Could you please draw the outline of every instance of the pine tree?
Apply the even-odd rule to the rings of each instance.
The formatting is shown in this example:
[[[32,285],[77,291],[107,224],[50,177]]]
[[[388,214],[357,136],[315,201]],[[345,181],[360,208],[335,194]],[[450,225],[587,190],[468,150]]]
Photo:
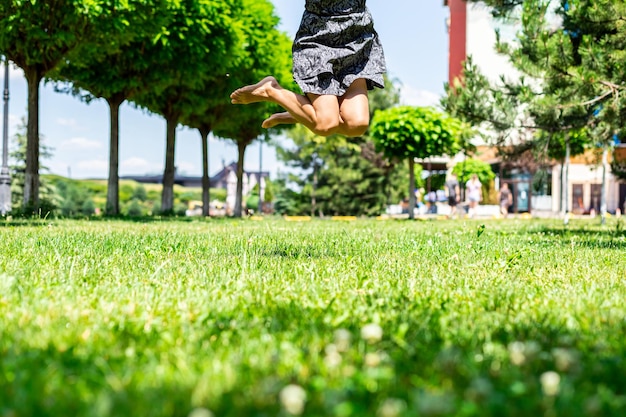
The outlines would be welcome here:
[[[23,117],[17,128],[17,132],[13,138],[12,148],[9,153],[10,163],[9,167],[11,179],[11,196],[13,212],[18,213],[24,211],[23,202],[26,169],[27,149],[27,123]],[[39,176],[39,185],[40,201],[39,208],[44,215],[53,210],[57,203],[54,190],[51,184],[47,183],[45,177]],[[51,159],[53,149],[45,145],[43,136],[39,140],[39,155],[42,160]],[[45,172],[49,169],[44,165],[40,165],[40,172]]]

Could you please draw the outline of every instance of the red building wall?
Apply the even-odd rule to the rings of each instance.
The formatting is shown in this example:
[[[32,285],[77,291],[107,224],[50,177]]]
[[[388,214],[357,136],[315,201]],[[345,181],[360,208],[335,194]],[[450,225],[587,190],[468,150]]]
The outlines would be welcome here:
[[[450,12],[449,39],[449,81],[452,85],[454,80],[462,76],[463,64],[467,56],[466,47],[467,37],[466,33],[467,25],[467,6],[465,0],[446,0],[446,4],[449,6]]]

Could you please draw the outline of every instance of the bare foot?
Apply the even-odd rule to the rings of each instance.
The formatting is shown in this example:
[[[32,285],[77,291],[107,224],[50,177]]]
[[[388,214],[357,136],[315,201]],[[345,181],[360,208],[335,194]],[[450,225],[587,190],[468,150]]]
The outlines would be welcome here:
[[[268,76],[256,84],[243,87],[236,90],[230,96],[232,104],[247,104],[264,101],[267,101],[269,97],[268,91],[273,88],[275,88],[278,84],[275,78],[271,76]]]
[[[294,124],[298,122],[290,113],[286,112],[282,112],[274,114],[267,119],[262,123],[262,127],[268,129],[276,126],[282,124]]]

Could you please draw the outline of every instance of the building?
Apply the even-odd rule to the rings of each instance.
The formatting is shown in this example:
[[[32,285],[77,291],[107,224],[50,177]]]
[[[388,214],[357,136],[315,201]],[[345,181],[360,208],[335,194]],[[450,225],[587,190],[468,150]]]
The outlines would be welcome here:
[[[449,83],[462,79],[464,61],[470,56],[484,75],[496,83],[502,75],[515,79],[519,74],[506,59],[495,51],[496,36],[494,32],[498,29],[503,40],[514,39],[516,27],[502,24],[494,20],[485,5],[473,3],[469,4],[462,0],[444,0],[444,5],[448,6],[450,14],[447,23],[449,35]],[[508,182],[514,194],[513,212],[543,211],[556,213],[561,211],[561,164],[555,161],[540,166],[534,161],[522,158],[517,161],[504,160],[495,149],[488,150],[483,146],[477,157],[490,163],[498,177],[496,187],[501,182]],[[601,152],[589,151],[583,155],[571,157],[566,194],[568,211],[582,214],[600,211],[600,198],[602,183],[602,167]],[[609,212],[624,211],[626,202],[626,185],[611,172],[609,167],[607,178],[607,208]],[[617,144],[610,158],[626,162],[626,144]]]
[[[235,206],[237,182],[237,163],[233,161],[230,165],[226,165],[216,174],[210,179],[211,187],[214,188],[227,189],[226,203],[227,211],[232,210]],[[243,176],[243,181],[242,194],[244,198],[250,195],[255,186],[260,183],[260,194],[263,200],[265,200],[266,181],[269,177],[269,172],[250,172],[244,171]]]
[[[210,178],[210,188],[226,189],[226,211],[229,212],[233,210],[235,206],[237,183],[237,163],[233,162],[228,165],[223,165],[222,169]],[[255,186],[260,183],[260,194],[263,200],[265,196],[266,183],[269,178],[269,172],[265,171],[261,172],[254,172],[244,171],[243,176],[243,183],[242,194],[244,202],[251,193]],[[175,174],[174,184],[185,187],[198,188],[202,188],[202,178],[198,176],[187,176]],[[149,175],[145,176],[129,176],[121,177],[121,179],[132,180],[139,183],[152,184],[162,184],[163,179],[162,175]]]

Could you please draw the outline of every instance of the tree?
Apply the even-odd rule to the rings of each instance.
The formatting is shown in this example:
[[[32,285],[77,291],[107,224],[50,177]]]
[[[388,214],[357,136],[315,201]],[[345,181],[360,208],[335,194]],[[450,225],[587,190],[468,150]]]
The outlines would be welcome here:
[[[25,208],[31,207],[36,210],[39,204],[39,86],[42,79],[74,50],[83,44],[106,40],[112,33],[104,37],[98,28],[113,29],[109,24],[109,17],[123,9],[128,2],[118,2],[111,0],[54,0],[46,1],[24,0],[3,0],[0,4],[0,51],[24,71],[28,86],[28,108],[27,145],[23,204]]]
[[[23,118],[17,128],[18,131],[13,138],[13,145],[9,155],[12,165],[9,167],[12,180],[11,184],[12,206],[15,211],[21,211],[26,214],[29,210],[24,207],[24,195],[27,149],[27,123]],[[46,181],[42,180],[40,184],[41,201],[46,204],[40,204],[40,209],[45,210],[53,210],[56,204],[53,187]],[[39,154],[42,160],[51,159],[53,148],[46,146],[42,137],[39,141]],[[45,172],[48,168],[43,165],[39,168]]]
[[[333,157],[343,155],[350,151],[355,152],[359,149],[357,145],[342,136],[324,137],[316,135],[302,125],[297,124],[285,134],[295,146],[278,148],[277,152],[278,158],[287,164],[303,173],[303,177],[291,177],[301,190],[301,194],[310,202],[307,212],[312,216],[316,216],[316,211],[322,217],[324,212],[318,205],[320,173]]]
[[[290,56],[291,42],[286,35],[276,29],[279,21],[274,12],[273,4],[266,0],[244,0],[244,7],[240,15],[243,31],[243,36],[245,48],[241,51],[241,59],[231,65],[228,69],[229,77],[223,85],[229,88],[226,99],[230,92],[241,86],[255,83],[268,74],[272,74],[281,84],[286,86],[293,83],[289,62]],[[257,103],[249,106],[218,106],[219,116],[213,127],[214,132],[217,136],[233,140],[236,144],[238,149],[237,180],[238,180],[234,216],[241,217],[243,203],[242,199],[243,183],[244,159],[246,148],[256,139],[262,136],[265,131],[261,126],[262,122],[273,113],[281,110],[275,105],[268,103]]]
[[[290,130],[287,134],[294,146],[277,148],[278,158],[297,170],[298,175],[292,175],[291,180],[298,192],[298,197],[289,209],[291,213],[318,215],[330,214],[337,215],[378,215],[384,211],[389,202],[399,200],[401,191],[401,179],[405,173],[376,150],[372,141],[365,138],[347,138],[340,136],[326,137],[316,136],[303,126],[299,125]],[[279,201],[288,196],[293,197],[291,191],[281,190]],[[285,204],[277,202],[278,209]]]
[[[456,164],[452,169],[452,173],[456,174],[463,190],[465,185],[471,178],[475,173],[482,185],[484,195],[489,195],[490,183],[495,177],[495,175],[489,164],[478,159],[472,158],[467,158]]]
[[[172,18],[166,32],[154,43],[147,46],[144,53],[151,58],[151,67],[155,76],[162,80],[158,89],[137,93],[132,100],[139,106],[163,116],[167,121],[166,138],[166,150],[161,207],[162,212],[170,214],[173,210],[174,196],[176,128],[181,120],[197,108],[204,108],[207,98],[193,94],[200,89],[223,83],[227,80],[228,71],[240,57],[238,52],[242,47],[242,20],[237,18],[243,11],[241,0],[215,0],[207,3],[195,0],[182,0],[172,5],[171,14]]]
[[[384,153],[387,158],[399,160],[408,160],[409,170],[409,218],[414,219],[413,207],[416,205],[414,187],[415,158],[426,158],[431,156],[452,155],[457,153],[461,148],[461,135],[462,130],[460,122],[432,108],[424,107],[400,106],[376,113],[370,129],[370,134],[375,143],[378,150]]]
[[[247,106],[242,109],[236,109],[232,107],[225,113],[233,117],[219,123],[214,130],[217,136],[231,139],[236,143],[238,152],[237,168],[236,172],[237,180],[235,207],[233,213],[234,217],[241,217],[243,212],[243,184],[244,162],[245,150],[253,141],[261,135],[262,131],[261,124],[264,119],[269,116],[270,112],[263,113],[257,108]]]
[[[376,150],[374,144],[367,133],[361,138],[348,138],[338,135],[328,138],[317,136],[301,126],[296,126],[285,134],[295,146],[281,147],[277,149],[278,157],[289,166],[297,170],[298,174],[290,177],[298,189],[298,199],[288,207],[290,213],[322,215],[326,213],[364,215],[380,214],[390,202],[400,198],[400,179],[403,174],[395,162],[389,160]],[[398,80],[386,79],[385,89],[375,89],[369,93],[369,106],[371,117],[377,111],[397,105],[401,99]],[[281,189],[277,204],[278,210],[288,205],[282,203],[285,198],[293,198],[293,190]]]
[[[517,126],[509,122],[506,129],[530,129],[537,133],[531,138],[537,147],[550,155],[562,147],[563,154],[561,210],[567,222],[567,188],[570,157],[595,144],[597,138],[588,133],[595,125],[608,125],[609,134],[603,135],[602,141],[606,146],[623,124],[626,102],[619,93],[625,88],[626,72],[622,66],[626,36],[626,31],[621,23],[626,16],[626,8],[623,2],[579,0],[552,1],[548,0],[487,0],[497,17],[518,22],[521,28],[514,43],[497,43],[498,50],[509,57],[512,64],[523,76],[514,82],[482,86],[487,91],[498,91],[504,102],[509,101],[509,108],[517,109]],[[470,63],[466,67],[465,85],[449,86],[445,107],[454,114],[465,115],[475,113],[467,100],[472,93],[465,88],[474,84],[478,78]],[[495,110],[503,104],[478,98],[486,112],[477,119],[489,120],[490,109]],[[579,146],[581,138],[586,142]],[[524,76],[532,80],[527,83]]]
[[[154,43],[156,38],[163,35],[166,30],[171,11],[168,0],[131,0],[128,8],[112,16],[112,24],[125,27],[125,36],[111,39],[108,48],[104,49],[96,44],[80,45],[58,69],[51,74],[52,78],[70,84],[57,84],[57,89],[63,92],[71,93],[87,103],[97,99],[103,99],[107,102],[110,112],[110,134],[109,169],[106,206],[105,212],[110,215],[119,215],[119,112],[121,105],[139,91],[157,90],[161,79],[154,76],[153,63],[150,56],[145,54],[146,47]]]
[[[146,188],[141,184],[140,184],[133,189],[132,197],[133,199],[137,199],[138,201],[143,202],[147,201],[148,198]]]

